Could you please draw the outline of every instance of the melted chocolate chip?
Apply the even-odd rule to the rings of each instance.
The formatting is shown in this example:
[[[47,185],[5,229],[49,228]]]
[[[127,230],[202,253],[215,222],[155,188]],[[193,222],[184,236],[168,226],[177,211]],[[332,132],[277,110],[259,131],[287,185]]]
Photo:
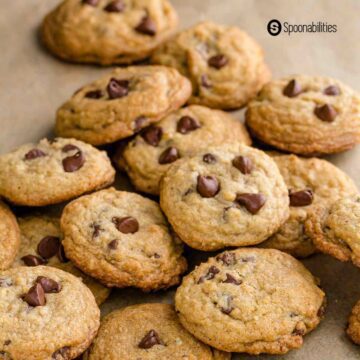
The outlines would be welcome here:
[[[41,157],[45,157],[46,155],[42,150],[34,148],[25,154],[25,160],[32,160]]]
[[[140,22],[135,28],[136,31],[143,34],[151,36],[153,36],[156,34],[157,28],[156,23],[147,15],[143,17]]]
[[[168,164],[173,162],[177,160],[180,156],[178,150],[174,147],[169,147],[160,154],[158,162],[160,163],[158,164]]]
[[[232,161],[232,165],[235,167],[244,174],[249,174],[252,172],[253,166],[251,159],[247,157],[243,156],[236,156]]]
[[[65,263],[69,261],[66,256],[63,245],[61,244],[60,243],[59,249],[57,253],[57,256],[59,260],[61,263]]]
[[[129,89],[129,81],[127,80],[120,80],[113,78],[111,78],[107,86],[107,90],[109,98],[111,99],[115,99],[124,97],[124,96],[128,95]]]
[[[76,146],[72,144],[68,144],[66,145],[62,148],[62,152],[66,152],[64,153],[68,152],[76,150],[76,151],[80,151],[80,149]]]
[[[256,194],[252,193],[244,193],[242,194],[237,194],[236,197],[235,202],[240,205],[245,207],[251,214],[255,214],[262,208],[266,201],[266,197],[262,194],[260,193]]]
[[[221,54],[220,54],[213,56],[208,59],[208,64],[209,66],[217,69],[221,69],[223,67],[228,64],[228,59],[225,55]]]
[[[203,156],[203,161],[206,163],[211,164],[216,163],[216,157],[213,155],[209,153],[208,153]]]
[[[205,176],[199,175],[197,178],[197,190],[199,194],[203,197],[208,198],[214,197],[220,190],[220,186],[218,180],[213,176]]]
[[[100,90],[93,90],[91,91],[87,91],[89,92],[85,93],[85,98],[94,99],[98,99],[102,97],[103,95],[102,91]]]
[[[27,266],[36,266],[46,264],[46,260],[43,259],[39,257],[32,255],[25,255],[27,256],[23,256],[21,259],[25,264]]]
[[[297,191],[289,190],[290,206],[296,207],[307,206],[313,203],[313,191],[310,189],[304,189],[306,190]]]
[[[5,346],[7,346],[11,344],[11,340],[5,340],[4,343]]]
[[[37,247],[37,251],[40,256],[45,259],[48,259],[57,254],[58,251],[60,246],[60,240],[58,237],[50,236],[45,236],[39,243]]]
[[[163,133],[163,131],[161,127],[155,126],[151,126],[143,131],[141,134],[141,135],[146,142],[147,143],[152,146],[157,147],[162,137]]]
[[[205,74],[204,73],[201,77],[201,85],[206,88],[211,88],[212,85],[207,75]]]
[[[124,0],[114,0],[116,1],[111,1],[104,9],[105,11],[110,12],[123,12],[125,9],[125,3],[122,1]]]
[[[112,221],[117,229],[117,230],[125,234],[127,234],[132,233],[130,234],[136,233],[139,229],[139,224],[137,220],[133,217],[130,216],[126,217],[118,218],[120,217],[114,217],[113,216]]]
[[[235,265],[236,263],[236,257],[234,253],[229,252],[225,252],[221,254],[219,254],[216,258],[217,260],[222,262],[225,265]]]
[[[97,6],[100,0],[82,0],[82,3],[85,4],[92,6],[95,6],[93,7]]]
[[[339,87],[335,85],[332,85],[328,86],[328,87],[324,89],[323,93],[326,95],[331,96],[335,96],[340,95],[341,92]]]
[[[200,277],[197,283],[197,284],[201,284],[202,283],[206,280],[211,280],[215,278],[216,274],[217,274],[221,271],[217,268],[218,267],[212,266],[208,269],[208,272],[204,275]]]
[[[108,244],[108,248],[112,250],[113,250],[117,249],[119,241],[116,239],[111,241]]]
[[[232,312],[234,308],[231,303],[232,301],[232,296],[228,295],[226,295],[226,305],[222,307],[221,306],[221,310],[224,314],[228,315]]]
[[[146,349],[152,348],[155,345],[163,345],[163,343],[160,338],[158,334],[155,330],[150,330],[143,338],[138,345],[139,348]]]
[[[147,124],[148,120],[145,116],[140,116],[136,118],[134,122],[134,131],[137,132],[143,128]]]
[[[236,285],[240,285],[242,284],[242,280],[238,279],[237,279],[233,276],[231,274],[227,273],[226,275],[226,279],[223,281],[221,282],[226,283],[230,283]]]
[[[56,281],[46,277],[40,276],[38,276],[36,280],[36,284],[40,284],[42,287],[45,293],[57,293],[61,291],[62,285],[57,282]]]
[[[70,347],[66,346],[56,351],[52,354],[52,359],[57,360],[68,359],[68,356],[70,351]]]
[[[79,151],[72,156],[67,157],[63,159],[62,164],[65,172],[74,172],[80,169],[84,165],[85,161],[85,157],[84,157],[82,152],[80,151]]]
[[[283,92],[284,95],[291,98],[294,97],[295,97],[301,93],[302,91],[301,85],[294,79],[290,81],[284,89]]]
[[[295,328],[292,333],[292,335],[297,336],[301,336],[305,335],[305,333],[304,329],[297,329]]]
[[[198,121],[193,118],[189,116],[184,116],[182,117],[181,117],[177,124],[177,131],[182,134],[186,134],[200,128],[200,125]]]
[[[92,238],[94,238],[98,237],[100,233],[102,230],[99,224],[94,223],[90,225],[93,229]]]
[[[23,300],[29,304],[29,305],[34,307],[39,306],[44,306],[46,303],[45,293],[43,288],[42,288],[41,284],[38,283],[29,289],[28,293],[23,296]]]
[[[321,120],[327,122],[333,122],[335,119],[337,115],[337,112],[333,106],[329,104],[324,104],[326,105],[316,107],[314,111],[314,114]]]

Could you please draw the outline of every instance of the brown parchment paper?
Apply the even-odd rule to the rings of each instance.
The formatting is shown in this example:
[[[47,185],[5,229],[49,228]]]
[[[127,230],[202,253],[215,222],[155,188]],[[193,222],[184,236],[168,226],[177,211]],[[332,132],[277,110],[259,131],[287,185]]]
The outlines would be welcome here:
[[[360,76],[358,67],[360,63],[360,1],[355,0],[171,0],[179,12],[182,28],[201,20],[208,19],[227,24],[234,24],[246,30],[262,44],[268,61],[275,77],[296,73],[321,74],[338,78],[359,91]],[[57,4],[58,0],[0,0],[0,153],[4,153],[25,142],[34,141],[52,134],[55,110],[78,88],[110,69],[63,63],[46,53],[37,40],[37,29],[44,15]],[[283,356],[257,356],[258,359],[280,358],[295,360],[360,359],[360,348],[352,344],[346,337],[344,331],[351,307],[360,297],[360,270],[349,264],[343,264],[325,255],[316,255],[303,262],[320,279],[328,297],[328,306],[325,319],[314,332],[305,337],[304,346]],[[280,35],[274,38],[267,33],[266,26],[271,18],[298,24],[321,21],[337,25],[338,33]],[[154,294],[144,294],[134,289],[114,290],[111,297],[102,308],[104,314],[112,310],[129,304],[150,301],[171,302],[174,291]],[[353,177],[360,187],[360,146],[353,150],[328,158]],[[128,188],[128,180],[120,177],[118,187]],[[252,359],[256,357],[241,354],[233,357],[237,359]],[[241,119],[242,111],[236,114]]]

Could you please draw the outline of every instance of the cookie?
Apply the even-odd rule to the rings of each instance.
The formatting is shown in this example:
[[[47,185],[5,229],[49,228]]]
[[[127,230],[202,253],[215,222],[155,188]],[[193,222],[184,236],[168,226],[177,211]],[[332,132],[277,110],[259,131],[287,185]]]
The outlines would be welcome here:
[[[180,33],[162,46],[155,52],[152,58],[153,63],[174,67],[191,80],[193,87],[193,93],[189,103],[204,105],[214,108],[229,109],[240,108],[253,98],[266,82],[270,80],[271,74],[265,62],[262,48],[245,32],[234,26],[225,26],[206,21],[198,24]]]
[[[147,58],[155,48],[172,35],[178,25],[178,19],[175,10],[167,0],[65,0],[55,9],[45,17],[41,30],[43,42],[48,49],[55,55],[65,60],[84,63],[95,63],[103,65],[118,64],[127,64]]]
[[[59,136],[76,138],[94,145],[100,145],[114,142],[132,135],[182,106],[187,100],[191,93],[191,83],[174,69],[161,66],[136,66],[124,68],[117,68],[110,73],[78,90],[71,98],[58,109],[56,119],[56,132]]]
[[[115,171],[112,167],[109,159],[104,151],[100,151],[90,145],[74,139],[65,139],[57,138],[52,141],[45,139],[36,144],[32,143],[26,144],[7,154],[0,156],[0,195],[17,205],[34,206],[43,206],[62,202],[106,186],[114,182]]]
[[[349,320],[347,331],[348,336],[350,337],[353,342],[359,345],[360,345],[360,300],[354,307],[350,315]]]
[[[187,266],[186,261],[182,256],[182,245],[175,236],[171,236],[169,227],[157,203],[134,193],[116,190],[112,188],[79,198],[66,206],[61,217],[61,228],[64,234],[63,243],[67,257],[73,261],[75,265],[88,274],[99,280],[107,286],[125,287],[132,286],[148,291],[166,288],[179,283],[181,274],[185,271]]]
[[[52,267],[40,266],[36,267],[20,267],[0,272],[0,356],[5,359],[28,360],[56,359],[54,360],[73,359],[79,355],[89,346],[96,334],[100,324],[100,312],[91,292],[81,281],[71,274]]]
[[[186,359],[191,360],[202,359],[200,360],[231,359],[231,354],[221,353],[216,357],[210,348],[196,339],[189,333],[180,324],[173,306],[168,304],[153,303],[128,306],[129,307],[114,311],[105,317],[101,324],[98,335],[86,355],[86,360],[99,360],[122,359],[133,360],[142,359],[163,360],[167,359],[182,360]]]
[[[182,285],[176,290],[175,303],[180,321],[185,328],[197,338],[207,344],[221,350],[231,352],[245,352],[251,354],[267,353],[272,354],[283,354],[292,349],[301,347],[303,340],[303,336],[315,328],[319,323],[324,311],[325,293],[318,287],[315,279],[310,273],[299,261],[287,254],[273,249],[259,249],[249,248],[223,252],[203,263],[183,279]]]
[[[197,152],[202,148],[229,143],[236,141],[242,142],[247,145],[251,144],[250,138],[244,126],[227,113],[196,105],[192,105],[178,110],[172,113],[153,126],[147,128],[127,145],[120,160],[120,167],[123,161],[124,166],[134,186],[140,191],[157,195],[159,192],[159,183],[161,178],[173,162],[180,158],[190,156]]]
[[[19,248],[20,242],[20,234],[18,224],[16,218],[6,204],[0,201],[0,270],[5,270],[10,266],[14,259],[16,255]]]
[[[246,114],[246,123],[254,136],[263,142],[279,149],[294,153],[306,155],[337,153],[351,148],[360,141],[360,96],[354,91],[339,81],[331,78],[316,76],[297,75],[272,81],[265,85],[256,98],[250,102]]]
[[[356,266],[360,267],[360,195],[354,195],[350,197],[339,199],[333,203],[325,205],[317,208],[310,214],[306,223],[306,231],[313,240],[315,245],[319,250],[336,258],[342,261],[352,261]]]
[[[21,233],[21,243],[20,248],[12,267],[25,266],[31,266],[46,265],[55,267],[68,272],[82,279],[83,283],[90,289],[93,294],[98,305],[102,304],[106,300],[110,294],[110,289],[105,287],[95,280],[85,274],[78,269],[65,257],[64,250],[61,244],[62,236],[60,229],[60,224],[57,218],[45,216],[31,216],[18,219]]]
[[[284,179],[289,191],[290,207],[290,217],[271,238],[260,245],[270,248],[275,248],[287,252],[296,257],[305,257],[314,253],[316,249],[314,244],[305,230],[305,222],[313,209],[320,205],[324,205],[342,197],[357,193],[356,186],[350,177],[338,168],[327,161],[315,158],[306,159],[298,157],[295,155],[284,155],[273,157]]]
[[[276,232],[289,216],[289,205],[288,190],[274,161],[263,152],[239,143],[232,144],[209,148],[189,158],[180,159],[172,165],[162,179],[160,190],[160,204],[174,230],[184,242],[193,248],[208,251],[215,250],[230,246],[246,246],[260,243]]]

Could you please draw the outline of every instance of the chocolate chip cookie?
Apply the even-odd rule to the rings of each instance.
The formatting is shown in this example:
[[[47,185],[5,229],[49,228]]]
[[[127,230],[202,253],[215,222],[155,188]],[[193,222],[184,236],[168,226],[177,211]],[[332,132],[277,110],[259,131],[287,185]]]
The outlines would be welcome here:
[[[70,273],[81,278],[84,283],[92,292],[98,305],[102,304],[108,297],[110,293],[110,289],[102,285],[98,282],[85,274],[78,269],[66,258],[62,244],[61,245],[62,237],[59,221],[57,218],[46,216],[31,216],[18,219],[21,233],[21,243],[20,248],[12,267],[25,266],[33,266],[44,265],[53,266]]]
[[[37,267],[20,267],[0,272],[0,356],[4,359],[29,360],[52,359],[59,360],[76,358],[89,346],[96,334],[100,323],[100,312],[91,292],[81,281],[71,274],[52,267],[39,266]]]
[[[130,136],[182,106],[187,100],[191,93],[191,83],[174,69],[161,66],[138,66],[136,67],[118,68],[100,79],[80,89],[64,104],[57,110],[56,131],[59,136],[76,138],[95,145],[107,144]]]
[[[18,225],[16,218],[6,204],[0,201],[0,270],[5,270],[10,266],[14,259],[19,248],[20,242],[20,233]]]
[[[301,347],[303,340],[303,336],[315,328],[319,323],[323,314],[325,294],[317,285],[316,280],[301,263],[286,253],[271,249],[258,249],[250,248],[224,252],[203,263],[183,279],[182,285],[176,291],[175,302],[180,321],[185,328],[197,338],[207,344],[223,351],[236,352],[245,352],[251,354],[269,353],[274,354],[283,354],[292,349]]]
[[[273,157],[278,166],[288,188],[290,204],[290,217],[271,238],[260,245],[263,246],[278,249],[287,252],[296,257],[307,257],[315,252],[315,246],[305,230],[304,225],[309,213],[315,208],[320,205],[325,205],[344,196],[353,194],[357,194],[357,188],[353,181],[343,172],[338,168],[327,161],[315,158],[306,159],[298,157],[295,155],[284,155]]]
[[[160,204],[174,230],[184,242],[196,249],[208,251],[219,249],[230,246],[246,246],[260,243],[277,231],[289,216],[289,205],[288,190],[274,161],[263,152],[239,143],[234,143],[217,147],[209,148],[192,157],[179,160],[172,165],[162,179],[160,190]]]
[[[360,141],[360,96],[354,91],[339,81],[331,78],[315,76],[297,75],[272,81],[265,85],[256,98],[249,103],[246,115],[246,123],[255,137],[266,143],[282,150],[305,155],[337,153],[351,148]]]
[[[182,360],[184,359],[195,360],[199,359],[204,360],[225,360],[231,358],[231,354],[221,353],[215,356],[212,350],[206,345],[202,343],[195,338],[183,328],[179,321],[173,306],[168,304],[154,303],[129,306],[113,312],[106,316],[102,323],[98,334],[86,356],[86,360],[101,360],[120,359],[135,360],[140,359],[144,360],[149,359],[156,360],[167,359]]]
[[[132,182],[137,189],[141,191],[157,195],[159,192],[159,183],[161,178],[172,163],[180,158],[193,155],[201,149],[206,147],[219,145],[236,141],[242,142],[248,145],[252,144],[250,138],[245,128],[241,123],[225,112],[219,111],[196,105],[192,105],[181,109],[172,113],[154,125],[145,129],[128,144],[122,154],[121,162],[125,163],[125,168]]]
[[[342,261],[352,261],[356,266],[360,267],[360,195],[353,195],[355,196],[339,199],[331,204],[326,204],[321,207],[316,208],[310,215],[306,223],[306,231],[313,240],[316,246],[319,250],[336,258]]]
[[[232,109],[244,106],[262,87],[271,77],[270,72],[264,61],[263,49],[246,33],[235,26],[226,26],[208,22],[202,22],[182,32],[159,48],[152,57],[152,62],[177,68],[180,72],[191,80],[193,87],[193,93],[189,103],[205,105],[214,108],[227,109]]]
[[[176,28],[178,23],[177,15],[170,3],[166,0],[65,0],[44,19],[41,31],[43,42],[51,52],[61,58],[69,61],[87,63],[96,63],[104,65],[117,64],[127,64],[144,59],[150,55],[156,47],[172,35]]]
[[[360,345],[360,301],[358,301],[358,302],[354,307],[350,315],[348,324],[347,333],[353,342],[359,345]]]
[[[0,195],[15,204],[29,206],[43,206],[62,202],[108,185],[114,181],[115,171],[112,167],[109,159],[104,151],[100,151],[90,145],[74,139],[67,139],[57,138],[51,141],[44,139],[36,144],[32,143],[26,144],[7,154],[0,156]]]
[[[61,228],[64,234],[63,243],[67,257],[72,260],[74,264],[86,273],[98,279],[103,283],[109,286],[124,287],[131,286],[140,288],[144,290],[154,290],[162,288],[166,288],[179,283],[181,274],[185,271],[187,266],[186,261],[182,256],[182,245],[170,232],[169,227],[157,203],[134,193],[116,190],[112,188],[79,198],[65,207],[61,219]]]

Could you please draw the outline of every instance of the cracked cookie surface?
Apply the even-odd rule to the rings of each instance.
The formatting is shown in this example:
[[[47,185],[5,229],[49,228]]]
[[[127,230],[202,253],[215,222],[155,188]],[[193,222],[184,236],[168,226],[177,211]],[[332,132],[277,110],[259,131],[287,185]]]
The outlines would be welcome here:
[[[67,139],[57,138],[52,141],[45,139],[36,144],[31,143],[23,145],[14,151],[0,156],[0,195],[17,205],[34,206],[43,206],[62,202],[111,184],[114,180],[115,172],[106,153],[95,148],[90,145],[74,139]]]
[[[360,301],[358,301],[356,305],[353,308],[350,315],[348,323],[347,333],[353,342],[359,345],[360,345]]]
[[[179,283],[181,274],[185,271],[187,266],[186,261],[182,256],[182,245],[171,233],[167,222],[162,213],[158,204],[137,194],[113,189],[108,189],[79,198],[66,206],[61,217],[61,228],[64,234],[63,243],[66,255],[82,270],[108,286],[125,287],[131,286],[140,288],[144,290],[156,290],[162,288],[166,288]]]
[[[209,148],[192,157],[179,160],[172,165],[162,179],[160,190],[160,204],[174,230],[184,242],[196,249],[208,251],[219,249],[230,246],[246,246],[260,243],[277,231],[289,216],[289,205],[288,190],[274,161],[262,151],[237,143]]]
[[[301,75],[297,75],[272,81],[265,85],[256,98],[249,103],[246,115],[246,123],[255,137],[266,143],[282,150],[305,155],[327,154],[339,152],[352,148],[356,144],[360,142],[360,96],[350,88],[337,80],[325,77]]]
[[[177,68],[180,72],[191,80],[193,87],[193,94],[189,101],[191,103],[204,105],[215,108],[232,109],[244,106],[262,87],[271,77],[270,72],[264,61],[263,50],[248,34],[236,27],[220,25],[209,22],[201,22],[193,27],[183,31],[160,47],[153,55],[152,62]]]
[[[207,147],[238,141],[250,146],[251,140],[244,126],[230,115],[224,112],[196,105],[191,105],[172,113],[154,125],[146,129],[127,145],[122,154],[121,161],[124,161],[126,170],[132,182],[137,189],[141,191],[153,194],[159,194],[159,183],[161,178],[173,162],[180,158],[190,156]]]
[[[48,49],[60,58],[74,62],[95,63],[104,65],[117,64],[127,64],[144,59],[150,55],[156,47],[172,35],[177,26],[178,20],[175,10],[167,0],[65,0],[44,19],[41,31],[43,41]]]
[[[301,263],[289,255],[273,249],[252,249],[248,248],[224,252],[202,264],[184,278],[182,284],[177,290],[175,298],[176,309],[181,323],[187,330],[199,339],[209,345],[224,351],[244,352],[252,354],[268,353],[273,354],[283,354],[292,349],[301,347],[303,340],[303,336],[312,330],[318,325],[323,314],[323,307],[325,295],[317,285],[315,279]]]
[[[56,131],[59,136],[76,138],[95,145],[111,143],[130,136],[157,121],[183,105],[191,95],[191,84],[187,79],[179,74],[177,70],[161,66],[134,66],[123,68],[118,68],[99,79],[83,87],[58,109],[56,121]]]

